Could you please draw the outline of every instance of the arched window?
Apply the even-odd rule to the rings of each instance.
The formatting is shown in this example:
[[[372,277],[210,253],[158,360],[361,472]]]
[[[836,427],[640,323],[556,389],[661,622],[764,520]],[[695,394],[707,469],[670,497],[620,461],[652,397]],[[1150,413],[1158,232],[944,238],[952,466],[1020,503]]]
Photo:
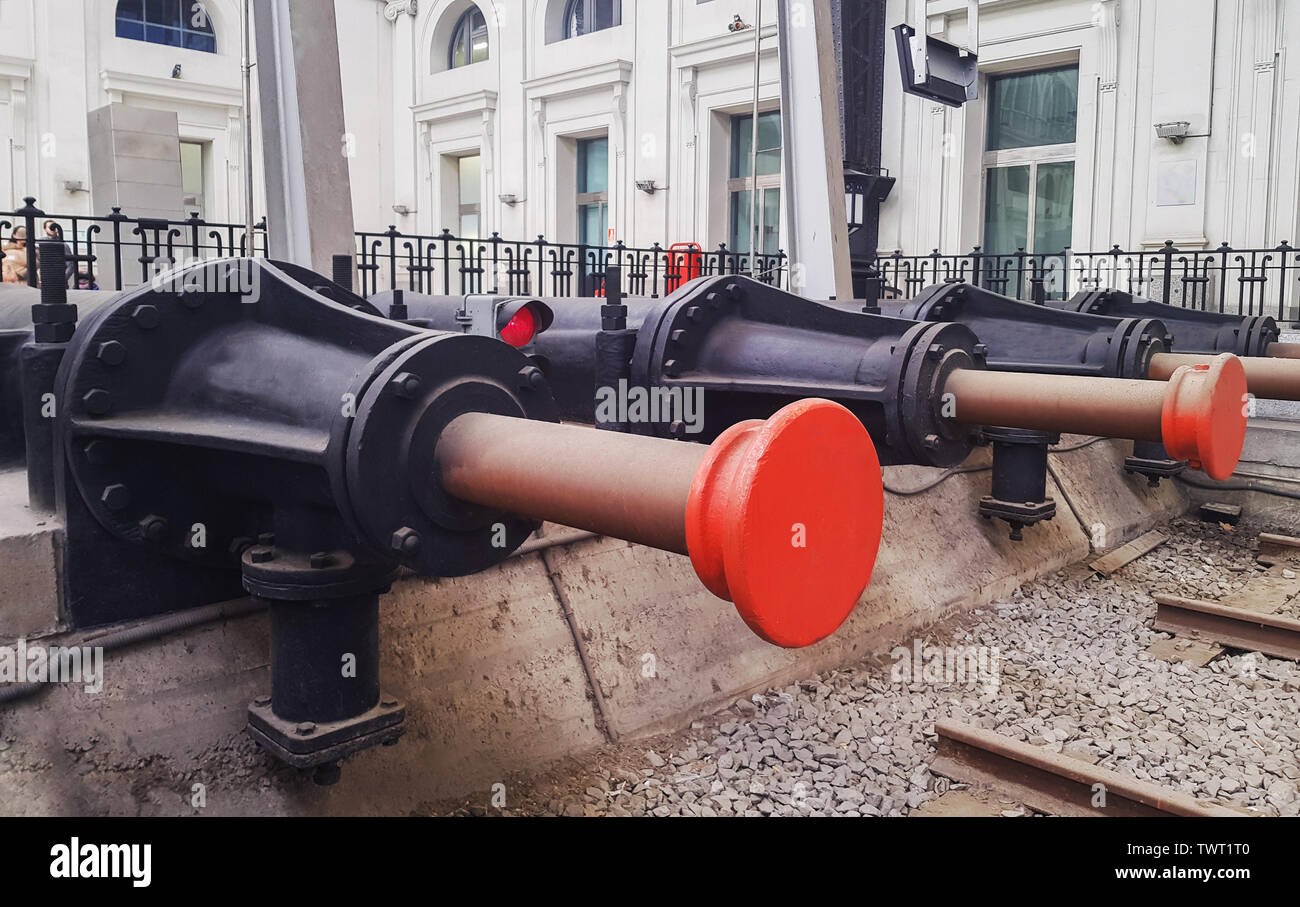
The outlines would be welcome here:
[[[448,54],[449,68],[455,68],[487,60],[489,55],[489,43],[487,27],[484,15],[475,5],[462,14],[453,31]]]
[[[117,37],[211,53],[217,52],[213,24],[203,4],[194,0],[119,0],[116,7],[116,25],[115,32]]]
[[[568,0],[564,13],[563,26],[563,36],[567,39],[621,25],[621,0]]]

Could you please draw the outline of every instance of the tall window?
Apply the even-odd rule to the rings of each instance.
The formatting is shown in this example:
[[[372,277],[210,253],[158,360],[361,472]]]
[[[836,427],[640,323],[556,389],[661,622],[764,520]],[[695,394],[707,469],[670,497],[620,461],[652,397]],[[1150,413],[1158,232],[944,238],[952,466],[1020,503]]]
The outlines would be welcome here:
[[[621,0],[568,0],[565,10],[563,22],[564,29],[563,36],[567,39],[621,25]]]
[[[481,237],[480,227],[481,209],[481,176],[480,169],[481,161],[479,155],[469,155],[457,158],[458,178],[458,191],[459,237],[469,239],[477,239]]]
[[[776,253],[779,249],[781,161],[781,127],[779,110],[759,114],[757,135],[758,143],[756,160],[754,154],[753,115],[732,116],[731,121],[731,144],[729,189],[729,248],[733,251],[746,253],[750,252],[754,226],[751,220],[751,201],[756,191],[759,241],[758,250],[759,254]]]
[[[602,246],[607,244],[608,212],[608,138],[603,138],[578,140],[577,149],[577,178],[578,240],[581,244]]]
[[[206,175],[204,165],[204,143],[185,141],[180,141],[180,150],[183,210],[186,216],[196,212],[200,218],[205,218]]]
[[[472,6],[459,19],[454,30],[449,49],[449,68],[455,68],[487,60],[489,55],[488,32],[484,15],[476,6]]]
[[[115,33],[118,37],[212,53],[216,52],[215,34],[211,21],[203,4],[194,0],[118,0],[115,16]]]
[[[987,89],[988,125],[984,157],[985,185],[984,251],[992,253],[1013,253],[1022,248],[1031,253],[1058,253],[1071,246],[1078,90],[1078,66],[1069,66],[989,77]],[[1021,288],[1007,288],[1013,294]]]

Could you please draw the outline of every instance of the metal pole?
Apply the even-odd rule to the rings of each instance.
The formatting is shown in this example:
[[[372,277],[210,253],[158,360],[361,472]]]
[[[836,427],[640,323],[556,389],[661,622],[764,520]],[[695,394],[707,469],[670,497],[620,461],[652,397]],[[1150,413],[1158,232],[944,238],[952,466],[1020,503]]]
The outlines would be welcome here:
[[[241,66],[243,97],[244,167],[246,254],[251,258],[254,253],[254,218],[253,149],[251,99],[251,19],[250,0],[242,0],[242,55]]]
[[[755,0],[755,10],[753,66],[754,71],[751,134],[751,190],[750,213],[750,277],[757,277],[756,259],[759,234],[757,215],[758,181],[757,167],[758,153],[758,133],[761,37],[761,0]]]

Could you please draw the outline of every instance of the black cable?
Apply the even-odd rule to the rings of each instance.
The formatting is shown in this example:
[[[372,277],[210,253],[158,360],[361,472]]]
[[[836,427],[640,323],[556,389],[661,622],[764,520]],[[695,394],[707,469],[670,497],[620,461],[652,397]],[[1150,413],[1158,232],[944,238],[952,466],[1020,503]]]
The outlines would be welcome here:
[[[918,495],[934,488],[954,475],[967,474],[992,470],[991,464],[985,466],[961,467],[948,470],[932,481],[914,489],[895,489],[886,484],[883,487],[886,492],[895,496],[906,497]],[[1063,448],[1049,448],[1049,453],[1066,453],[1076,451],[1095,444],[1100,441],[1110,439],[1098,436],[1078,444]]]
[[[1252,482],[1244,482],[1235,484],[1198,482],[1179,475],[1174,479],[1189,486],[1205,490],[1243,491],[1254,492],[1300,501],[1300,491],[1293,491]]]

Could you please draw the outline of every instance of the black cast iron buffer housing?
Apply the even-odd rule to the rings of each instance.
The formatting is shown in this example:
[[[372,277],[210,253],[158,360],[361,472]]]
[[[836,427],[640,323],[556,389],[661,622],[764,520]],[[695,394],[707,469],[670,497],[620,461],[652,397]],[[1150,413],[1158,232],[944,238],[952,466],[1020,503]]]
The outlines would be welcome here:
[[[986,341],[989,369],[1025,373],[1049,373],[1145,379],[1153,355],[1170,350],[1172,338],[1163,322],[1147,313],[1116,319],[1057,309],[1011,299],[965,283],[949,283],[928,287],[911,300],[882,303],[884,313],[930,322],[953,321],[967,325]],[[1059,442],[1059,434],[987,427],[983,434],[993,447],[993,491],[982,499],[978,510],[987,518],[997,517],[1009,523],[1013,540],[1022,538],[1021,528],[1054,517],[1057,505],[1046,493],[1047,447]],[[1133,455],[1125,459],[1125,471],[1145,475],[1151,485],[1184,471],[1187,462],[1170,458],[1159,441],[1135,441]]]
[[[365,747],[394,742],[401,733],[404,709],[379,688],[378,601],[402,565],[427,575],[452,576],[474,573],[502,560],[534,531],[537,523],[455,500],[427,472],[440,431],[460,414],[472,412],[555,421],[559,416],[540,373],[517,351],[487,338],[436,333],[379,318],[369,306],[332,301],[268,262],[243,259],[205,263],[185,272],[187,281],[204,290],[176,292],[145,286],[101,307],[77,326],[58,375],[59,415],[56,448],[68,468],[55,470],[60,498],[79,496],[113,536],[195,565],[241,569],[246,591],[269,602],[272,626],[272,694],[249,707],[249,732],[277,757],[297,767],[321,766],[321,779],[334,780],[338,760]]]

